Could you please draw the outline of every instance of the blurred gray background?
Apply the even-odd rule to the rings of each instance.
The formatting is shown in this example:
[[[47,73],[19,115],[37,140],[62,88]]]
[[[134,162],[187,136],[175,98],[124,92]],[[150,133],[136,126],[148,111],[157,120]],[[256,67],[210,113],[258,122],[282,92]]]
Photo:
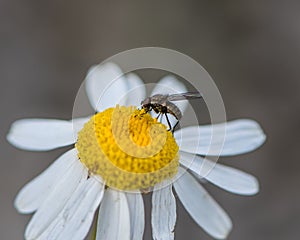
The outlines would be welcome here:
[[[236,240],[261,239],[265,240],[300,239],[300,195],[299,190],[300,176],[299,172],[300,162],[298,151],[300,147],[300,66],[300,2],[291,0],[257,1],[118,1],[42,1],[0,0],[0,106],[1,110],[0,129],[1,140],[0,147],[0,240],[23,240],[24,227],[31,216],[19,215],[13,207],[13,199],[22,185],[42,171],[58,156],[66,150],[62,149],[44,153],[37,153],[18,150],[8,144],[5,138],[10,125],[15,119],[32,117],[71,118],[73,102],[79,87],[89,67],[121,51],[137,47],[154,46],[170,48],[189,55],[205,67],[215,81],[222,95],[227,111],[227,119],[252,118],[260,122],[269,138],[262,148],[250,154],[221,159],[227,164],[249,172],[257,176],[261,185],[261,193],[252,197],[244,197],[231,194],[207,184],[207,189],[226,210],[232,218],[234,226],[229,238]],[[211,239],[193,222],[178,201],[178,219],[176,229],[176,239]],[[147,207],[147,225],[144,239],[151,239],[149,197],[146,197]],[[154,81],[148,77],[147,81]]]

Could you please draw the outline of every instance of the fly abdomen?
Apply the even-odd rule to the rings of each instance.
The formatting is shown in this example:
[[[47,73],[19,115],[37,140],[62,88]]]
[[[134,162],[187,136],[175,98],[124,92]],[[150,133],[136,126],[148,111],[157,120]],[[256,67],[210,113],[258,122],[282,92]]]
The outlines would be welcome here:
[[[166,105],[167,105],[167,109],[168,113],[169,113],[174,116],[177,120],[180,120],[182,118],[182,114],[179,108],[173,103],[168,101]]]

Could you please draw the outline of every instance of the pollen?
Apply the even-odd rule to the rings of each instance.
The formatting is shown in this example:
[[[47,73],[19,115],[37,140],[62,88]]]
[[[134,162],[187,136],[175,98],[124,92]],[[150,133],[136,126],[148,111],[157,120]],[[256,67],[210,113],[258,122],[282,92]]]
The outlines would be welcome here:
[[[131,190],[148,189],[152,187],[156,184],[168,178],[172,178],[177,173],[179,163],[178,146],[171,132],[166,130],[166,126],[160,123],[148,113],[133,107],[117,106],[114,108],[109,108],[102,112],[96,114],[89,120],[78,134],[78,139],[76,145],[80,161],[86,166],[91,174],[99,175],[104,179],[106,186],[122,190]]]

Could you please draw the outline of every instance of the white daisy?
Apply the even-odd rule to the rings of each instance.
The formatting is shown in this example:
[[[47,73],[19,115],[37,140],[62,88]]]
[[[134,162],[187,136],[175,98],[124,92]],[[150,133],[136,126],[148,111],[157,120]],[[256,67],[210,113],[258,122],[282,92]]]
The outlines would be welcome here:
[[[203,166],[211,167],[214,163],[200,156],[207,154],[209,148],[212,126],[192,126],[176,131],[174,136],[148,115],[139,110],[128,107],[114,107],[128,92],[137,87],[141,89],[137,94],[127,96],[122,104],[138,106],[146,96],[142,81],[135,74],[130,74],[117,80],[106,92],[106,80],[121,75],[121,70],[114,64],[109,63],[94,67],[89,71],[86,81],[86,88],[91,104],[99,113],[89,118],[75,119],[71,121],[47,119],[25,119],[16,121],[12,126],[7,138],[10,143],[19,148],[36,151],[44,151],[75,144],[74,148],[61,156],[45,171],[22,188],[15,200],[15,206],[20,213],[35,213],[26,228],[25,239],[84,239],[90,229],[95,212],[99,205],[96,239],[130,239],[139,240],[143,238],[144,226],[144,208],[141,190],[150,187],[154,187],[152,198],[152,225],[153,239],[174,239],[174,230],[176,219],[176,204],[173,192],[173,187],[182,203],[195,222],[214,238],[221,239],[226,238],[232,227],[231,220],[224,211],[210,196],[194,177],[204,177],[210,182],[230,192],[243,195],[251,195],[257,193],[259,188],[256,178],[244,172],[219,164],[215,165],[208,175],[203,176]],[[217,129],[225,126],[226,134],[224,145],[220,156],[227,156],[245,153],[258,148],[265,140],[265,136],[259,125],[253,120],[243,119],[213,126]],[[154,145],[161,140],[159,136],[166,136],[165,148],[152,157],[136,156],[128,156],[115,146],[122,147],[123,139],[119,145],[111,142],[112,127],[108,130],[105,118],[110,120],[116,115],[116,130],[120,127],[119,119],[132,114],[136,117],[130,118],[129,129],[135,135],[131,138],[137,145],[145,147],[148,140],[144,130],[157,125]],[[153,93],[164,92],[163,86],[171,87],[176,92],[186,92],[185,86],[170,75],[160,80],[160,85],[154,89]],[[201,133],[200,146],[196,148],[191,147],[197,132]],[[144,151],[133,151],[133,154],[144,154]],[[111,168],[110,163],[117,165],[118,170]],[[188,167],[194,176],[184,171]],[[181,109],[185,108],[186,102],[180,104]],[[73,122],[78,131],[74,134]],[[139,157],[145,161],[139,162]],[[126,190],[136,190],[131,192]]]

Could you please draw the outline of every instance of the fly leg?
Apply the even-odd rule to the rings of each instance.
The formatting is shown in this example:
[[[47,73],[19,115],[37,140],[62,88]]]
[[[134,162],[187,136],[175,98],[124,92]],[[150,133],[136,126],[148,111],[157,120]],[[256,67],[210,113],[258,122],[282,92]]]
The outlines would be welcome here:
[[[163,114],[161,114],[160,117],[160,124],[162,122]]]
[[[177,120],[177,121],[173,128],[172,129],[172,135],[174,133],[175,129],[179,123],[179,120]]]
[[[169,127],[168,131],[171,131],[172,129],[172,127],[168,117],[167,113],[164,113],[165,116]],[[172,132],[173,132],[173,131],[172,130]]]
[[[160,116],[161,116],[161,112],[159,112],[156,118],[157,122]],[[161,120],[160,121],[161,123]]]

